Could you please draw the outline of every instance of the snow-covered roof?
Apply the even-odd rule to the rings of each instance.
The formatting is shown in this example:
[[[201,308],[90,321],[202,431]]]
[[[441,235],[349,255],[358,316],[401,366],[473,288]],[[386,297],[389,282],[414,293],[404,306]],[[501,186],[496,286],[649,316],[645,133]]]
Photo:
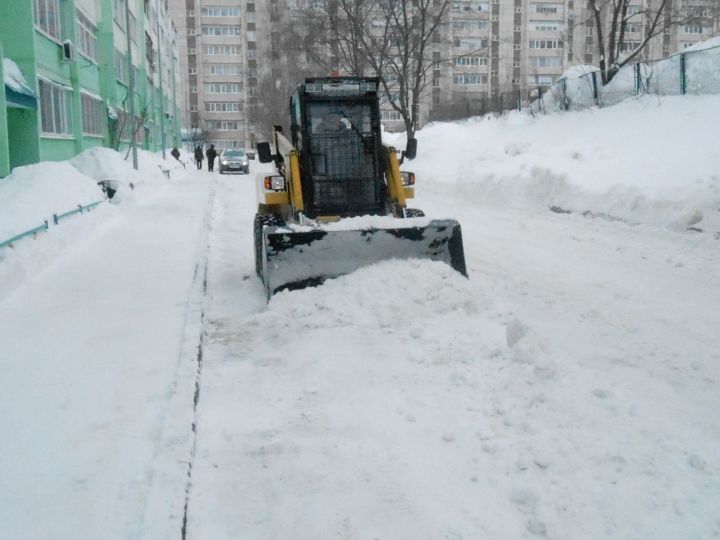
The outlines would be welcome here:
[[[36,97],[35,93],[31,87],[28,84],[17,64],[12,60],[8,58],[3,58],[4,85],[13,91],[22,94],[33,97]]]

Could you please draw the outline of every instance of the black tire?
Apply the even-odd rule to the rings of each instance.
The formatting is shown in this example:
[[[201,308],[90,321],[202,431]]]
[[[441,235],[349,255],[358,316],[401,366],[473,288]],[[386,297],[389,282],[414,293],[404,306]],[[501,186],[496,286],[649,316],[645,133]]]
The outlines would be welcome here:
[[[410,218],[425,217],[425,215],[423,211],[419,209],[417,209],[407,208],[405,212],[406,216],[406,218]]]
[[[255,261],[256,275],[263,281],[262,262],[262,245],[263,241],[262,232],[264,227],[271,226],[279,226],[284,223],[282,219],[277,216],[270,214],[264,214],[256,213],[254,220],[254,233],[255,255]]]

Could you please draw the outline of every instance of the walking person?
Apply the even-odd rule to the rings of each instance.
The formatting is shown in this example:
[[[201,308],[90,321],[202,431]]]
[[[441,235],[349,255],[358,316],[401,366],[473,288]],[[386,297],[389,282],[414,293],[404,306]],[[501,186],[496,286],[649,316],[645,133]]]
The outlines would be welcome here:
[[[202,170],[203,153],[201,148],[199,145],[195,147],[194,156],[197,166],[198,170]]]
[[[211,144],[209,149],[207,150],[206,154],[208,161],[208,168],[209,172],[213,172],[214,162],[215,158],[217,157],[217,153],[215,149],[213,144]]]

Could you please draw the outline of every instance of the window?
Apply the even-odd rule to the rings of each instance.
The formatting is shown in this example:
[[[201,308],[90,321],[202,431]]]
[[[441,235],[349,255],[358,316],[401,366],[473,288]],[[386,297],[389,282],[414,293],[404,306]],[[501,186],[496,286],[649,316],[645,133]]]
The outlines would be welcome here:
[[[103,104],[101,100],[86,94],[82,92],[81,96],[82,110],[82,118],[83,132],[87,134],[101,136],[103,131]]]
[[[637,23],[628,23],[625,28],[626,33],[639,33],[643,30],[641,24]]]
[[[381,120],[390,121],[398,121],[402,119],[400,113],[397,111],[391,110],[393,111],[381,111]]]
[[[236,94],[240,93],[241,87],[240,83],[208,83],[204,85],[205,92],[211,94]]]
[[[619,49],[624,52],[629,52],[634,50],[640,47],[640,42],[632,41],[625,41],[627,42],[623,42]]]
[[[474,50],[487,48],[488,44],[488,39],[482,38],[466,38],[462,39],[456,39],[454,42],[454,46],[457,48]]]
[[[205,47],[205,54],[208,55],[228,55],[228,56],[241,54],[241,47],[236,45],[209,45]]]
[[[534,49],[552,49],[563,48],[563,42],[558,40],[529,40],[529,48]]]
[[[215,140],[210,142],[214,145],[217,150],[221,150],[239,148],[245,148],[245,143],[241,140]]]
[[[458,20],[453,22],[453,31],[482,31],[488,28],[488,22],[485,20]]]
[[[531,31],[558,31],[562,29],[562,21],[530,21],[528,28]]]
[[[554,4],[536,3],[531,5],[531,11],[538,14],[563,14],[563,4]]]
[[[485,1],[469,0],[455,0],[452,4],[452,8],[454,11],[473,12],[489,12],[489,3]]]
[[[465,57],[455,58],[455,66],[471,66],[488,65],[488,59],[482,57],[472,56],[470,57]]]
[[[554,83],[554,76],[550,75],[536,75],[532,76],[528,76],[527,81],[528,85],[536,86],[539,85],[550,85]]]
[[[39,84],[41,123],[43,133],[67,135],[72,134],[71,123],[70,108],[71,90],[63,86],[42,79],[38,79]]]
[[[541,57],[529,57],[528,60],[530,66],[537,67],[561,67],[562,62],[560,57],[547,57],[543,56]]]
[[[487,74],[469,73],[454,73],[453,76],[453,83],[459,85],[470,85],[487,84],[488,78]]]
[[[77,46],[79,51],[87,57],[94,61],[97,61],[97,42],[96,33],[97,29],[81,11],[77,10],[76,14],[77,26]]]
[[[206,112],[238,112],[242,111],[242,104],[238,102],[205,102],[205,108]]]
[[[126,0],[113,0],[113,16],[115,20],[120,26],[123,30],[125,29],[126,13]]]
[[[241,26],[224,25],[226,26],[216,26],[202,25],[202,34],[206,36],[241,36]]]
[[[207,120],[206,126],[208,130],[219,131],[238,131],[240,128],[240,122],[236,121],[229,121],[211,120]]]
[[[127,57],[123,53],[116,49],[115,54],[115,58],[116,76],[119,81],[125,84],[129,83],[128,74]]]
[[[137,28],[137,20],[135,16],[129,11],[129,32],[130,38],[133,43],[137,43],[137,37],[138,33]]]
[[[696,24],[691,25],[685,25],[684,32],[688,34],[696,34],[711,33],[712,29],[711,27],[706,27]]]
[[[55,39],[61,39],[61,26],[60,24],[61,16],[59,0],[34,0],[34,20],[36,27]]]
[[[224,17],[233,16],[240,17],[240,7],[203,7],[201,10],[201,15],[207,17]]]
[[[228,63],[226,64],[210,64],[206,65],[206,73],[210,75],[239,75],[241,72],[241,64],[232,64]]]

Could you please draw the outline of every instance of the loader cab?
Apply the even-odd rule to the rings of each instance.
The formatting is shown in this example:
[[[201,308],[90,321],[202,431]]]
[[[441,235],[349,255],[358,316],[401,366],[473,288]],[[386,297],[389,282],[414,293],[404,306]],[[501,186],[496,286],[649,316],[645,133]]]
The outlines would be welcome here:
[[[292,143],[300,153],[303,192],[306,214],[311,217],[326,216],[384,215],[386,211],[386,185],[384,179],[385,166],[383,157],[380,126],[378,95],[378,80],[374,78],[329,78],[307,80],[297,88],[290,101]]]

